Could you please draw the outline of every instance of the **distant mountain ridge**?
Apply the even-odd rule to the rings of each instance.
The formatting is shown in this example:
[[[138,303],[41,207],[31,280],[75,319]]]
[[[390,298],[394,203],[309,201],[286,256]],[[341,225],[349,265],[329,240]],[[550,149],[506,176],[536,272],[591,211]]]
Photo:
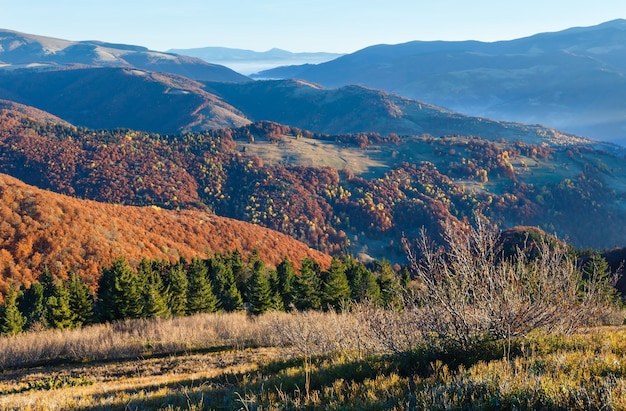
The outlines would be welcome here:
[[[201,47],[203,48],[181,49],[174,49],[168,50],[168,52],[200,58],[210,63],[219,64],[226,66],[246,75],[284,65],[318,64],[329,61],[342,56],[343,54],[336,53],[316,52],[300,52],[296,53],[276,48],[261,52],[243,49],[238,49],[222,47]]]
[[[63,70],[36,70],[0,71],[0,98],[35,107],[55,115],[75,125],[99,129],[128,128],[161,133],[178,133],[187,131],[240,126],[251,123],[239,110],[202,89],[202,84],[184,77],[164,73],[160,74],[132,68],[102,67],[98,68],[79,68]]]
[[[258,73],[259,78],[297,78],[318,83],[328,87],[338,87],[350,84],[358,84],[425,101],[470,115],[533,124],[541,124],[600,140],[612,140],[626,144],[626,100],[622,98],[626,92],[626,20],[619,19],[592,27],[575,28],[553,33],[544,33],[521,39],[488,43],[473,41],[452,42],[438,41],[417,41],[394,45],[376,45],[322,64],[297,67],[284,67]]]
[[[200,82],[165,73],[160,74],[136,69],[120,68],[76,68],[69,70],[46,71],[26,70],[0,72],[0,99],[10,100],[46,111],[75,125],[99,129],[125,128],[167,134],[244,126],[252,122],[266,120],[290,125],[318,133],[336,134],[349,133],[368,133],[422,135],[477,135],[490,140],[507,139],[552,145],[591,144],[592,141],[543,127],[496,121],[455,113],[430,104],[359,86],[352,86],[330,89],[309,82],[272,80],[241,83],[221,82]]]
[[[0,29],[0,69],[32,68],[45,69],[56,69],[74,65],[104,67],[130,67],[159,72],[167,72],[185,76],[197,80],[228,81],[239,82],[251,79],[223,66],[208,63],[203,60],[191,57],[153,51],[141,46],[115,44],[98,41],[72,41]]]
[[[518,140],[533,144],[543,143],[555,146],[573,144],[592,144],[590,140],[549,128],[473,117],[447,110],[421,101],[413,100],[378,90],[355,86],[345,86],[335,89],[329,89],[309,82],[290,80],[269,80],[238,84],[206,82],[207,90],[233,105],[253,121],[269,120],[317,132],[330,134],[375,132],[383,134],[430,134],[436,136],[451,135],[478,136],[491,140],[507,139],[513,141]]]
[[[276,48],[261,52],[251,50],[221,47],[204,47],[200,48],[180,49],[171,49],[166,52],[171,53],[180,54],[200,58],[208,62],[233,61],[241,60],[250,61],[301,60],[301,59],[324,60],[326,61],[343,56],[345,54],[338,53],[316,52],[292,52]]]

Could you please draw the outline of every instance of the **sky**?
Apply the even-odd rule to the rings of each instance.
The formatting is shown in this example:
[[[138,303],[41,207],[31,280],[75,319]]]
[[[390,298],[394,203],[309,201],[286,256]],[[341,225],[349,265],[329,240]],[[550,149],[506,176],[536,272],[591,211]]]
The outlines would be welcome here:
[[[514,39],[542,32],[558,31],[571,27],[591,26],[607,21],[626,17],[626,0],[340,0],[129,0],[0,0],[0,28],[70,40],[93,40],[145,46],[153,50],[164,51],[174,48],[191,48],[216,46],[264,51],[274,47],[294,52],[328,52],[349,53],[374,44],[396,44],[414,40],[469,40],[492,41]]]

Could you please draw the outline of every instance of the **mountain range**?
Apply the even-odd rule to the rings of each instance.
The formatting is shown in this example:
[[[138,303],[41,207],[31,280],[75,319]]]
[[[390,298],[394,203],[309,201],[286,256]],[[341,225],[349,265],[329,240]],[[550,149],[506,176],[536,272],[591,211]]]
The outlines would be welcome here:
[[[247,81],[242,83],[224,82],[203,82],[168,73],[156,73],[138,69],[118,67],[82,67],[73,69],[0,71],[0,99],[10,100],[46,111],[75,125],[100,129],[125,128],[167,134],[242,126],[255,121],[267,120],[290,125],[317,133],[337,134],[348,133],[389,133],[413,135],[430,134],[435,136],[452,135],[475,135],[494,140],[502,138],[519,139],[532,143],[567,144],[572,141],[591,143],[589,140],[544,127],[497,121],[460,114],[423,102],[360,86],[347,86],[336,89],[329,89],[309,82],[286,80]]]
[[[306,80],[253,80],[231,70],[193,58],[149,51],[141,47],[94,42],[73,42],[1,30],[0,105],[0,172],[23,181],[7,184],[23,194],[21,183],[70,197],[57,197],[55,203],[93,201],[120,205],[105,211],[130,222],[143,212],[192,213],[184,229],[189,231],[205,215],[235,219],[246,225],[223,223],[218,230],[201,233],[208,241],[217,236],[241,238],[246,250],[258,242],[251,227],[271,228],[300,242],[272,243],[276,254],[284,243],[288,248],[311,247],[325,253],[351,253],[365,260],[371,257],[403,262],[402,237],[415,237],[423,225],[436,237],[447,220],[465,228],[477,211],[502,228],[533,224],[570,241],[577,247],[608,248],[623,242],[626,189],[624,148],[546,127],[471,116],[369,86],[350,84],[333,87]],[[7,235],[2,271],[9,276],[16,265],[35,271],[45,255],[21,236],[17,217],[8,214],[28,210],[8,198],[4,228]],[[363,62],[371,61],[371,54],[386,56],[387,45],[363,50]],[[37,232],[62,244],[67,234],[65,230],[45,231]],[[29,224],[46,215],[38,194]],[[589,50],[588,29],[575,29],[581,35],[581,49]],[[360,55],[355,53],[315,67],[330,67]],[[600,36],[620,21],[597,28]],[[130,227],[134,239],[146,235]],[[483,60],[483,52],[464,53]],[[119,245],[106,253],[125,252]],[[46,227],[53,223],[43,219],[37,226]],[[414,57],[410,43],[405,54]],[[150,226],[174,224],[165,220]],[[179,235],[164,231],[164,238]],[[585,74],[585,66],[572,61]]]
[[[416,41],[402,44],[372,46],[322,64],[284,67],[261,72],[256,75],[261,78],[296,78],[320,84],[327,87],[338,87],[357,84],[424,101],[470,115],[533,124],[540,124],[596,139],[626,143],[626,101],[622,98],[626,91],[626,20],[616,20],[596,26],[570,29],[553,33],[544,33],[521,39],[489,43],[474,41]]]
[[[210,63],[223,65],[243,74],[248,75],[272,68],[288,65],[317,64],[325,62],[342,56],[343,54],[336,53],[316,52],[302,52],[294,53],[284,50],[276,48],[271,49],[264,52],[258,52],[250,50],[219,47],[201,47],[203,48],[180,49],[171,49],[166,52],[172,53],[200,58]]]
[[[228,81],[248,81],[248,78],[223,66],[208,63],[201,59],[149,50],[145,47],[119,44],[114,44],[98,41],[72,41],[5,30],[0,30],[0,68],[7,70],[13,70],[23,68],[36,68],[40,70],[61,69],[74,66],[103,67],[122,67],[135,68],[157,72],[166,72],[180,75],[199,80]]]

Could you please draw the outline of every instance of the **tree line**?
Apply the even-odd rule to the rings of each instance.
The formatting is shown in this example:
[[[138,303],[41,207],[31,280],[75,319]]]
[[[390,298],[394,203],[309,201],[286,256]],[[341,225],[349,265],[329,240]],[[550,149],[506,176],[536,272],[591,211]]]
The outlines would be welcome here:
[[[236,250],[225,255],[217,254],[205,259],[179,260],[175,262],[143,259],[135,269],[123,258],[119,258],[110,265],[102,267],[97,287],[94,291],[77,273],[69,273],[66,279],[55,279],[46,268],[29,288],[11,286],[0,309],[0,335],[13,335],[29,330],[77,328],[84,325],[136,318],[164,318],[212,312],[246,310],[255,316],[270,310],[286,311],[297,310],[338,310],[352,302],[368,301],[380,306],[401,309],[403,302],[402,291],[411,280],[408,271],[397,272],[388,261],[377,262],[370,267],[349,257],[342,259],[334,258],[326,271],[315,261],[306,257],[297,270],[287,257],[274,269],[268,269],[260,258],[258,252],[253,252],[248,261]]]

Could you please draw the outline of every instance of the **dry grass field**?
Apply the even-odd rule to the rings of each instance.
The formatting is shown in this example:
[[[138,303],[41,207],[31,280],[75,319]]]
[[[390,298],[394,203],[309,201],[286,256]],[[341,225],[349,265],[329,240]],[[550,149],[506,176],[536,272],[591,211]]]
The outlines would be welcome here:
[[[362,316],[374,314],[366,309],[357,309],[350,313],[270,313],[256,318],[242,314],[209,314],[166,320],[145,320],[95,326],[73,331],[47,331],[0,339],[0,410],[76,410],[99,409],[141,410],[338,409],[598,409],[611,410],[626,409],[626,328],[620,326],[589,329],[570,335],[534,333],[506,344],[486,343],[477,352],[429,351],[421,346],[419,334],[411,335],[411,318],[399,313],[378,312],[396,324],[385,336],[367,326]],[[389,336],[398,342],[397,350],[389,350]]]

